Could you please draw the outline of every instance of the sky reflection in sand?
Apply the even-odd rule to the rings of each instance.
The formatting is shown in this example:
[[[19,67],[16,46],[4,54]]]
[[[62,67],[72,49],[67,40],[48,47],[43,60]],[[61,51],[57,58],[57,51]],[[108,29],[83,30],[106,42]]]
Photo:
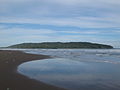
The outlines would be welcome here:
[[[120,72],[119,68],[120,68],[119,64],[104,63],[90,62],[85,62],[70,60],[65,59],[61,58],[53,58],[55,59],[50,59],[40,60],[28,62],[21,64],[18,68],[18,72],[33,79],[35,79],[39,81],[41,81],[48,84],[54,85],[56,86],[65,88],[73,90],[77,90],[81,89],[88,90],[88,88],[91,90],[113,90],[111,89],[119,90],[120,86],[119,84],[120,82]]]

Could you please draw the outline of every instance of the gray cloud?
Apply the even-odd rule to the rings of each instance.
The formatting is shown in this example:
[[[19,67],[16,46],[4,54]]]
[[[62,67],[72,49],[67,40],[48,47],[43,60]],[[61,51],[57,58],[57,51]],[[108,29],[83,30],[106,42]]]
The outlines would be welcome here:
[[[89,28],[120,28],[120,19],[119,21],[120,15],[120,1],[118,0],[0,0],[0,23],[14,23],[23,24],[27,23],[32,24],[49,25],[54,26],[59,26],[63,27],[65,26],[70,27]],[[38,30],[33,30],[31,29],[27,30],[23,28],[15,28],[10,29],[3,25],[1,25],[0,28],[0,37],[1,37],[0,41],[4,42],[5,44],[3,45],[7,45],[6,41],[7,42],[10,43],[28,41],[32,41],[31,37],[32,39],[33,37],[33,41],[43,41],[47,40],[60,41],[65,41],[70,40],[68,41],[76,40],[80,41],[81,39],[84,41],[99,41],[104,42],[103,40],[111,39],[114,41],[117,36],[116,37],[108,36],[114,34],[114,36],[120,34],[119,32],[120,30],[113,30],[113,31],[106,29],[108,30],[101,30],[103,31],[98,30],[94,30],[84,31],[86,30],[77,31],[75,30],[71,32],[64,30],[65,31],[59,30],[52,30],[47,29],[43,30],[44,29]],[[78,35],[63,35],[57,37],[57,39],[55,33],[74,34],[80,34]],[[89,36],[93,34],[94,35],[95,34],[99,35],[104,34],[105,36],[103,37],[99,36]],[[16,36],[16,34],[21,34],[21,36]],[[37,40],[35,39],[37,38],[41,38],[42,39]],[[42,36],[37,35],[35,34],[39,34]],[[10,31],[5,31],[5,30],[9,30]],[[81,34],[85,34],[84,35],[80,35]]]
[[[120,23],[120,20],[117,18],[120,18],[120,11],[119,13],[120,5],[120,1],[116,0],[76,0],[33,0],[1,0],[0,3],[0,14],[1,14],[0,18],[0,22],[3,23],[24,23],[43,24],[51,25],[66,26],[86,27],[102,27],[119,27]]]

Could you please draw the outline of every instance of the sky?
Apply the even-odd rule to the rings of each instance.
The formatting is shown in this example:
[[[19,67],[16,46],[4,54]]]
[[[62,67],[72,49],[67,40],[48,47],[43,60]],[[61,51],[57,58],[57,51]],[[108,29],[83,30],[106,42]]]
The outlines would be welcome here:
[[[26,43],[31,42],[35,43],[44,42],[89,42],[106,44],[114,46],[116,48],[120,48],[120,0],[0,0],[0,47],[3,47],[15,44],[22,43]]]

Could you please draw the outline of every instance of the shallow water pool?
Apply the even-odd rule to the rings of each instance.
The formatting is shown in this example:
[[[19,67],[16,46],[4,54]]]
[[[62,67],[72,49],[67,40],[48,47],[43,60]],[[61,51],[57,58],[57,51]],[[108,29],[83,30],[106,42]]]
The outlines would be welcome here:
[[[62,58],[54,58],[52,59],[48,59],[32,61],[21,64],[18,68],[18,72],[23,75],[28,76],[28,77],[45,83],[59,87],[65,88],[69,90],[105,90],[120,90],[120,65],[118,64],[107,63],[89,62],[82,62],[74,60],[70,60]]]

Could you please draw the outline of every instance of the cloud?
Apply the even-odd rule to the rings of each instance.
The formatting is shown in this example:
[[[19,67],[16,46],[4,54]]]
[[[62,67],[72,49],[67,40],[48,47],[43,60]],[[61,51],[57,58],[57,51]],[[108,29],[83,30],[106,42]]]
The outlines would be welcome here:
[[[89,17],[90,18],[86,17],[79,17],[75,18],[47,18],[35,19],[19,18],[1,18],[0,23],[12,23],[25,24],[23,23],[34,24],[47,25],[62,26],[71,26],[85,28],[85,27],[88,28],[106,28],[119,27],[120,22],[117,20],[116,21],[112,19],[108,18],[103,18],[99,19],[101,18],[97,18]],[[104,21],[105,20],[107,21]]]
[[[4,1],[2,0],[0,4],[1,8],[0,9],[4,9],[2,10],[0,10],[1,15],[0,20],[1,23],[24,23],[41,24],[54,25],[63,26],[67,26],[86,27],[108,27],[119,27],[120,21],[120,20],[117,19],[120,17],[120,11],[119,13],[120,5],[119,7],[120,2],[117,0],[112,0],[108,1],[102,0],[64,0],[49,0],[51,1],[45,0],[23,0],[6,0]]]
[[[68,30],[63,30],[65,31],[57,31],[60,33],[72,34],[76,35],[75,34],[79,35],[83,34],[84,36],[85,34],[88,35],[99,34],[103,33],[103,32],[91,30],[90,31],[86,31],[80,30],[82,31],[78,30],[80,31],[76,30],[72,31]]]
[[[80,41],[84,41],[103,42],[108,41],[106,40],[113,41],[119,41],[118,38],[120,38],[120,19],[119,21],[120,15],[120,1],[118,0],[0,0],[0,39],[4,44],[1,45],[6,45],[10,43],[15,43],[33,41],[39,42],[42,41],[75,41],[73,40]],[[40,25],[44,25],[48,27],[46,28],[42,28],[35,29],[31,26],[29,26],[29,29],[25,27],[15,27],[17,26],[12,24],[20,24],[27,25],[25,24]],[[8,23],[13,26],[5,25],[4,27],[4,24],[8,24]],[[53,27],[55,28],[50,28]],[[63,28],[66,27],[65,29]]]
[[[6,25],[0,25],[0,30],[3,29],[7,28],[6,27]]]
[[[39,35],[52,34],[56,33],[56,31],[47,29],[31,29],[17,28],[12,28],[10,29],[1,29],[0,32],[1,35],[9,35],[7,36],[12,35],[31,35],[29,36],[34,35]]]

